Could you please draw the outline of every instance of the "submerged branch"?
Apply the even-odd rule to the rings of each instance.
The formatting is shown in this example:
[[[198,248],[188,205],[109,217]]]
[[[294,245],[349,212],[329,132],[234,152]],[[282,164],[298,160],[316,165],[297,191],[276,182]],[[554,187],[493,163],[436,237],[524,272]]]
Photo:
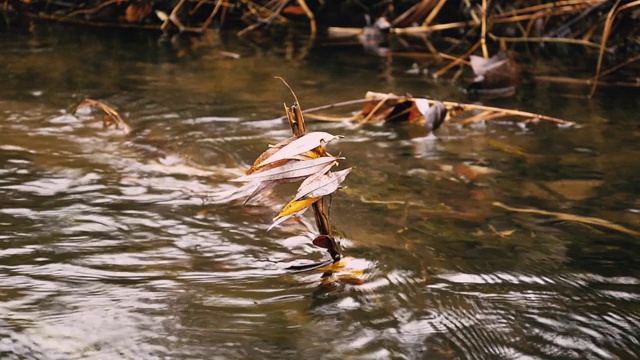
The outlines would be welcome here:
[[[502,208],[508,211],[541,215],[557,217],[559,220],[577,222],[590,225],[594,225],[603,227],[635,236],[640,236],[640,232],[626,228],[626,227],[619,225],[603,219],[592,217],[587,217],[564,213],[547,211],[543,210],[523,208],[516,208],[510,207],[500,202],[494,202],[493,206]]]
[[[510,116],[514,116],[547,121],[566,126],[575,126],[574,122],[569,121],[549,116],[524,111],[507,109],[482,105],[433,100],[434,99],[423,99],[404,96],[399,96],[392,94],[370,93],[366,98],[362,99],[346,101],[312,108],[302,112],[306,114],[319,111],[360,104],[375,103],[372,109],[367,111],[362,111],[354,115],[347,117],[325,116],[319,115],[311,118],[321,121],[346,122],[356,122],[357,127],[372,121],[378,122],[380,119],[377,115],[383,109],[396,106],[408,101],[413,102],[419,100],[427,102],[431,107],[440,101],[446,108],[452,117],[457,117],[461,113],[478,110],[483,112],[461,120],[463,124],[467,124],[477,121],[481,121]],[[406,109],[397,113],[393,113],[392,118],[385,118],[381,120],[397,120],[400,116],[409,114],[410,109]],[[391,100],[395,104],[388,104]]]
[[[104,128],[108,128],[113,125],[116,129],[120,129],[126,134],[130,133],[131,129],[125,122],[119,114],[119,113],[107,105],[101,102],[95,100],[89,99],[85,99],[80,103],[70,112],[75,115],[78,110],[85,107],[97,107],[107,114],[102,120]]]

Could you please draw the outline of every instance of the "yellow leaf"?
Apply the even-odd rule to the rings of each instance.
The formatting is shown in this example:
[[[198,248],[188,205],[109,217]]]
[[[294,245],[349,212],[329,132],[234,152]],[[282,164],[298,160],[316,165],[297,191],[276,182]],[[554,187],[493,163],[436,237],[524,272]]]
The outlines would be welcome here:
[[[321,198],[310,198],[308,199],[298,200],[289,202],[282,210],[277,217],[284,217],[296,213],[305,209],[320,199]]]
[[[509,231],[504,231],[498,232],[498,235],[501,237],[508,237],[512,235],[516,230],[507,230]]]

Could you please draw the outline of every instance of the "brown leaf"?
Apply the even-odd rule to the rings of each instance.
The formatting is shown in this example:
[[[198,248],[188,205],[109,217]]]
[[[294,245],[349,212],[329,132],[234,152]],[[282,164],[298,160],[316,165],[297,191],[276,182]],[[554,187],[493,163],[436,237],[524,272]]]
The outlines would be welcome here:
[[[400,98],[392,93],[388,94],[373,92],[367,92],[364,98],[370,101],[364,103],[362,113],[365,118],[366,122],[379,122],[389,120],[391,119],[396,121],[400,120],[399,114],[406,110],[407,110],[404,118],[408,117],[409,112],[408,110],[412,103],[408,101],[404,98]],[[399,105],[403,105],[400,108]]]
[[[131,23],[136,22],[141,22],[145,17],[151,13],[153,9],[152,5],[148,2],[133,2],[127,7],[125,17],[126,21]]]

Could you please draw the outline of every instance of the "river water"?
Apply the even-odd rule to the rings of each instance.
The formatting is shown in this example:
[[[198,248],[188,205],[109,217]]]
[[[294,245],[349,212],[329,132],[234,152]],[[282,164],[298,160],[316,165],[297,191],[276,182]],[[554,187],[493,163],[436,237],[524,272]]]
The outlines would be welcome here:
[[[331,202],[331,223],[348,257],[333,274],[319,272],[287,273],[284,266],[307,259],[319,262],[325,254],[310,244],[315,232],[311,214],[267,232],[272,219],[296,189],[286,188],[251,206],[225,196],[239,185],[227,181],[241,174],[266,147],[291,135],[286,123],[273,119],[283,115],[282,104],[294,101],[286,88],[272,76],[283,76],[294,88],[303,108],[362,98],[367,91],[409,93],[444,100],[470,102],[459,83],[408,73],[414,60],[408,58],[375,56],[359,47],[314,47],[307,53],[303,43],[274,46],[210,33],[201,38],[160,41],[156,35],[98,31],[39,24],[30,31],[0,32],[0,359],[280,359],[630,359],[640,357],[640,166],[639,91],[602,88],[591,101],[582,96],[587,89],[523,81],[513,99],[483,100],[483,104],[531,111],[575,121],[580,126],[563,129],[546,123],[524,127],[500,121],[474,126],[444,125],[435,139],[425,139],[422,127],[404,124],[357,126],[308,120],[308,129],[345,136],[328,149],[345,157],[340,166],[356,166]],[[119,111],[133,129],[129,136],[91,120],[101,114],[82,110],[76,118],[68,112],[84,98],[99,99]],[[575,75],[579,72],[572,64],[525,59],[522,67]],[[333,110],[334,115],[348,116],[358,107]],[[604,226],[583,221],[586,216],[608,222]]]

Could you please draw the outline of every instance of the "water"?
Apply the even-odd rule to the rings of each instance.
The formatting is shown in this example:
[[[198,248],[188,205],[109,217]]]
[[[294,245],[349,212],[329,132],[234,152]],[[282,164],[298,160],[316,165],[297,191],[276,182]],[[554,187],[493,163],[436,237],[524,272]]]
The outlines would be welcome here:
[[[295,59],[300,48],[262,46],[213,33],[199,39],[160,43],[155,35],[90,31],[39,24],[34,33],[0,32],[0,166],[0,357],[4,359],[243,359],[247,358],[566,359],[632,359],[640,355],[640,249],[637,236],[609,228],[535,214],[509,211],[492,204],[497,201],[507,206],[599,218],[640,232],[638,92],[606,88],[593,100],[570,96],[584,89],[540,83],[523,84],[515,98],[483,103],[543,113],[578,122],[579,128],[560,129],[546,124],[526,128],[496,123],[481,127],[445,126],[436,141],[419,138],[426,134],[416,125],[353,126],[309,121],[308,128],[346,136],[329,149],[347,157],[340,166],[357,166],[331,202],[332,225],[350,259],[347,268],[323,279],[321,272],[289,274],[282,267],[302,259],[321,260],[323,252],[309,244],[314,235],[311,215],[266,233],[267,226],[292,194],[284,189],[258,205],[243,207],[240,201],[219,201],[218,195],[237,186],[227,180],[239,175],[268,145],[290,136],[285,122],[263,120],[282,116],[282,102],[292,103],[290,94],[273,76],[285,76],[306,108],[363,97],[366,91],[409,93],[454,101],[468,101],[458,84],[405,73],[414,60],[371,56],[358,49],[313,48],[305,59]],[[86,96],[114,106],[135,130],[128,136],[90,120],[98,111],[70,117],[69,110]],[[240,59],[229,58],[224,52],[239,53]]]

